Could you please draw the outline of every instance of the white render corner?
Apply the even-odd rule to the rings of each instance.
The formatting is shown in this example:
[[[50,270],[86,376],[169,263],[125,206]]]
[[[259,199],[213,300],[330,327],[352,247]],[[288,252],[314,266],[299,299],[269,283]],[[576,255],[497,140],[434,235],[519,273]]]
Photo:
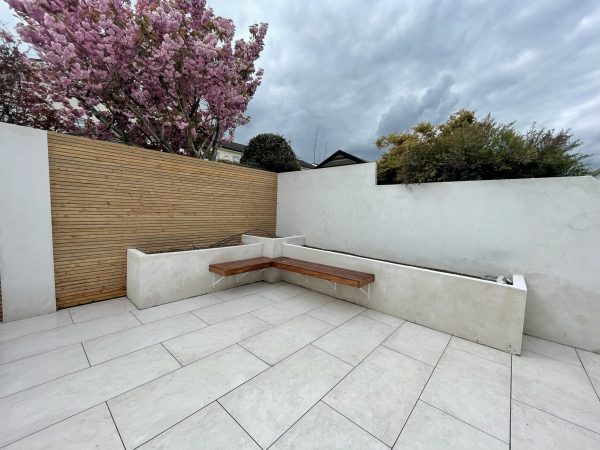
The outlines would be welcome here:
[[[50,190],[47,132],[40,130],[8,124],[0,123],[0,203],[0,279],[2,295],[3,321],[11,321],[46,314],[56,311]]]

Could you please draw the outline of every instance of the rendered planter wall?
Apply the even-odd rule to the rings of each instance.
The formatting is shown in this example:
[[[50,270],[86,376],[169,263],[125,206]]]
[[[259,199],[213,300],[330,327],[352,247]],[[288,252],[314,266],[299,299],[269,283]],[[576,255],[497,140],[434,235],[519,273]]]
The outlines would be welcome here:
[[[527,287],[522,276],[514,275],[512,286],[474,278],[364,258],[288,244],[283,244],[283,256],[356,270],[375,274],[375,281],[370,288],[370,298],[358,289],[341,285],[334,286],[326,281],[309,277],[306,282],[304,276],[282,271],[283,280],[413,322],[514,354],[520,354],[527,293]]]

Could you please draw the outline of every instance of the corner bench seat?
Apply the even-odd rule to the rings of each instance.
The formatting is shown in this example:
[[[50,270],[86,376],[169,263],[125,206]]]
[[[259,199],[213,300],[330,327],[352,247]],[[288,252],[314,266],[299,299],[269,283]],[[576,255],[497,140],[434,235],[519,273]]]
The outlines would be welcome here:
[[[321,264],[285,257],[270,258],[266,257],[253,258],[209,265],[209,271],[224,276],[235,275],[252,271],[265,269],[270,267],[297,273],[307,276],[315,277],[333,282],[359,288],[361,288],[373,282],[375,278],[373,274],[367,273]]]

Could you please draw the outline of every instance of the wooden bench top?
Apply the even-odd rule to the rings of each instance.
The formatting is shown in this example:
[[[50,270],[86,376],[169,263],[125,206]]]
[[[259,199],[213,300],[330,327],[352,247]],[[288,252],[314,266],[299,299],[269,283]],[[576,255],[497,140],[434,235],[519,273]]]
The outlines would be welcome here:
[[[271,267],[276,268],[326,280],[337,283],[357,287],[362,287],[374,281],[374,274],[367,273],[296,259],[285,257],[272,258],[264,257],[253,258],[209,265],[209,271],[224,276],[234,275],[267,268]]]
[[[266,257],[256,257],[258,258],[253,258],[234,261],[214,264],[209,265],[209,271],[216,273],[222,276],[226,276],[239,274],[262,269],[272,267],[273,259]]]
[[[285,257],[274,258],[273,267],[323,279],[342,284],[357,287],[362,287],[374,281],[375,277],[373,274],[346,269],[333,266]]]

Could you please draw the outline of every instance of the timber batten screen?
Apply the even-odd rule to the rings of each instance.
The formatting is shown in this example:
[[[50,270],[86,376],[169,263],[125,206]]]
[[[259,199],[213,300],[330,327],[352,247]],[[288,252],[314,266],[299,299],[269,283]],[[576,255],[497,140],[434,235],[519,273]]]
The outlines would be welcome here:
[[[62,308],[126,295],[126,248],[136,248],[145,252],[207,246],[228,236],[252,229],[261,229],[271,234],[275,234],[277,185],[277,174],[228,164],[205,161],[156,151],[49,132],[48,137],[57,308]]]

